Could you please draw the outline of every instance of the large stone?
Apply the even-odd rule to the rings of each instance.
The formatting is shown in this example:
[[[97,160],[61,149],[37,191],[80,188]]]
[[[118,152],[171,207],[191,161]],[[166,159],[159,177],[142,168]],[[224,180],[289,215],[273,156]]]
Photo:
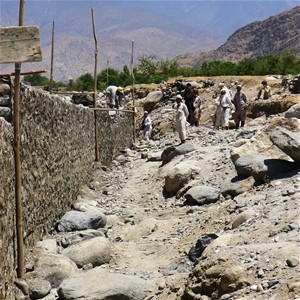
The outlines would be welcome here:
[[[289,108],[284,114],[285,117],[288,118],[295,118],[300,119],[300,103],[298,103],[294,105]]]
[[[51,285],[49,281],[37,278],[36,279],[32,279],[28,280],[28,283],[30,287],[30,299],[40,299],[45,297],[49,293],[51,289]]]
[[[65,280],[59,287],[58,292],[60,299],[65,300],[83,299],[90,300],[106,300],[110,299],[119,300],[143,300],[149,293],[147,283],[145,280],[135,276],[116,273],[111,273],[101,268],[98,267],[82,273],[77,274],[71,278]]]
[[[73,261],[66,257],[62,255],[53,254],[45,252],[39,252],[34,268],[34,272],[28,273],[25,275],[30,279],[36,277],[46,280],[50,282],[52,287],[57,288],[61,283],[65,279],[77,273],[78,269],[76,265]]]
[[[161,159],[163,162],[163,164],[165,164],[169,162],[175,157],[179,155],[183,155],[185,154],[193,151],[197,149],[195,147],[193,144],[185,143],[178,146],[172,146],[167,148],[163,151],[161,155]]]
[[[193,204],[200,205],[212,203],[216,202],[219,198],[220,196],[220,192],[216,189],[215,188],[203,185],[199,185],[201,186],[195,186],[188,190],[188,192],[184,195],[186,199],[186,203],[189,204]]]
[[[231,179],[229,178],[224,180],[224,181],[221,186],[221,194],[225,197],[228,195],[232,197],[233,198],[237,196],[238,195],[250,190],[253,186],[255,180],[251,177],[246,178],[237,176],[237,177]]]
[[[143,102],[143,107],[145,111],[151,112],[154,108],[156,104],[160,102],[163,96],[163,93],[160,91],[154,91],[149,93]]]
[[[96,229],[105,227],[106,223],[106,217],[102,212],[96,211],[97,212],[89,211],[85,212],[73,211],[68,211],[62,218],[58,223],[57,226],[58,231],[68,231],[66,232],[73,231],[89,229]]]
[[[194,164],[189,161],[185,161],[176,165],[168,171],[168,172],[165,178],[165,183],[164,187],[165,191],[169,192],[170,193],[175,193],[179,191],[192,177],[192,175],[195,169]]]
[[[292,158],[295,162],[300,163],[300,132],[293,132],[285,128],[281,127],[278,127],[272,131],[270,135],[272,142],[286,154]]]
[[[76,263],[77,267],[83,267],[84,265],[91,264],[94,266],[99,266],[110,261],[111,255],[111,246],[107,238],[101,237],[95,237],[97,238],[90,239],[70,246],[62,251],[61,254],[69,258]]]
[[[248,114],[251,114],[251,117],[256,118],[264,114],[268,117],[268,116],[285,112],[298,102],[296,98],[289,98],[286,100],[287,99],[277,100],[263,100],[253,101],[249,103],[248,108]]]
[[[69,232],[64,234],[61,234],[59,240],[58,238],[58,243],[63,247],[65,248],[70,246],[71,245],[76,244],[85,240],[88,240],[97,237],[101,236],[104,237],[105,235],[103,231],[101,230],[88,229],[83,231]]]
[[[265,180],[277,177],[281,174],[293,171],[296,169],[296,165],[294,163],[284,160],[277,159],[273,159],[269,157],[258,154],[252,153],[254,154],[250,154],[244,155],[237,159],[234,163],[238,176],[251,176],[255,179],[256,183],[260,183],[265,182]]]

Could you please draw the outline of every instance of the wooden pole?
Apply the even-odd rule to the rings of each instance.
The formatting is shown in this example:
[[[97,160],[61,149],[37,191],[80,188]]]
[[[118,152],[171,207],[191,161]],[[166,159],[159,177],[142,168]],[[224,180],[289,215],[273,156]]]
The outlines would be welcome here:
[[[22,219],[23,219],[22,205],[21,188],[21,172],[20,139],[20,84],[21,62],[17,62],[15,65],[15,71],[14,94],[14,111],[13,115],[14,125],[14,143],[15,165],[15,192],[16,214],[16,224],[17,246],[17,274],[18,278],[23,278],[25,273],[24,262],[23,225]],[[19,26],[24,26],[24,0],[20,0],[19,15]]]
[[[133,107],[133,140],[135,143],[136,139],[136,131],[135,129],[136,125],[135,108],[135,103],[134,86],[134,77],[133,66],[134,48],[134,42],[132,39],[132,43],[131,60],[131,66],[132,84],[132,89]]]
[[[109,71],[108,70],[109,66],[109,62],[107,59],[106,73],[106,88],[108,86],[109,82]]]
[[[52,31],[52,39],[51,56],[51,61],[50,78],[50,84],[49,89],[50,93],[52,93],[53,79],[53,68],[54,52],[54,35],[55,23],[53,20]]]
[[[28,71],[20,72],[20,75],[29,75],[34,74],[45,73],[48,71],[44,69],[42,70],[36,70]],[[1,72],[0,77],[7,76],[15,76],[15,72],[11,73],[2,73]]]
[[[92,8],[92,16],[93,32],[95,44],[95,57],[94,76],[94,95],[93,93],[94,101],[94,108],[96,108],[96,104],[97,86],[97,74],[98,54],[98,44],[97,40],[95,24],[94,15],[94,8]],[[97,118],[97,113],[98,112],[94,111],[95,132],[95,161],[99,161],[99,156],[98,137]]]

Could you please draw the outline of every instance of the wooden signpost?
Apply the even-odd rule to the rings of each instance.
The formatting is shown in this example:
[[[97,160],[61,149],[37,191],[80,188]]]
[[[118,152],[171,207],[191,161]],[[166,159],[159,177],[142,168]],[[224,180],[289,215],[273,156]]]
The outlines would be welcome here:
[[[21,147],[20,130],[20,82],[21,66],[22,62],[32,62],[41,61],[42,59],[39,35],[39,28],[36,26],[23,26],[24,22],[24,0],[20,0],[19,15],[19,27],[8,27],[0,28],[0,63],[15,63],[14,97],[14,112],[13,116],[14,136],[15,173],[15,192],[16,214],[17,252],[17,277],[22,278],[25,273],[24,258],[23,221],[21,190],[21,158],[20,151]]]

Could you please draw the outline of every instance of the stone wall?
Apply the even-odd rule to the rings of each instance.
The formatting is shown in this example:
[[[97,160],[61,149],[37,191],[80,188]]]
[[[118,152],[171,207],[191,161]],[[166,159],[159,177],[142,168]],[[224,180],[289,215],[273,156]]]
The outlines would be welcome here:
[[[23,222],[25,236],[24,241],[27,250],[32,246],[55,225],[55,223],[77,198],[79,187],[88,182],[92,174],[95,154],[94,111],[81,105],[77,106],[63,98],[30,88],[22,88],[21,107],[21,140],[22,180]],[[16,261],[16,251],[14,209],[14,172],[13,127],[2,118],[0,118],[0,163],[1,167],[0,188],[0,299],[13,299],[10,282],[15,278]],[[111,116],[108,112],[96,111],[99,136],[100,163],[108,165],[119,151],[131,144],[132,130],[132,113],[118,112]]]

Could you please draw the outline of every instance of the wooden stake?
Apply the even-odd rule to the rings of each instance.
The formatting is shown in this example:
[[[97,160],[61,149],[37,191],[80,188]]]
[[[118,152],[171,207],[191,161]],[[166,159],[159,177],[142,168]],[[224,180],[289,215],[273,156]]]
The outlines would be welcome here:
[[[16,214],[16,222],[17,244],[17,274],[18,278],[23,278],[25,273],[24,262],[24,257],[23,224],[22,220],[23,218],[22,206],[21,187],[21,173],[20,140],[21,142],[20,135],[20,84],[21,62],[17,62],[15,65],[15,71],[14,94],[14,111],[13,115],[14,125],[14,143],[15,165],[15,192]],[[20,0],[19,15],[19,26],[23,26],[24,22],[24,0]]]
[[[96,108],[96,104],[97,86],[97,74],[98,54],[98,44],[97,40],[95,24],[94,17],[94,8],[92,8],[92,16],[93,32],[95,44],[95,57],[94,76],[94,108]],[[94,114],[95,130],[95,161],[99,161],[99,156],[98,141],[98,137],[97,118],[97,113],[95,110]]]
[[[109,66],[109,62],[107,59],[106,73],[106,88],[108,86],[109,82],[109,74],[108,70]]]
[[[135,109],[135,104],[134,87],[134,81],[133,64],[134,48],[134,42],[132,39],[132,44],[131,61],[131,67],[132,83],[132,90],[133,106],[133,140],[135,143],[136,137],[136,132],[135,128],[136,124]]]
[[[49,90],[50,94],[52,93],[53,79],[53,68],[54,52],[54,35],[55,23],[53,20],[52,31],[52,39],[51,56],[51,64],[50,75],[50,79]]]

